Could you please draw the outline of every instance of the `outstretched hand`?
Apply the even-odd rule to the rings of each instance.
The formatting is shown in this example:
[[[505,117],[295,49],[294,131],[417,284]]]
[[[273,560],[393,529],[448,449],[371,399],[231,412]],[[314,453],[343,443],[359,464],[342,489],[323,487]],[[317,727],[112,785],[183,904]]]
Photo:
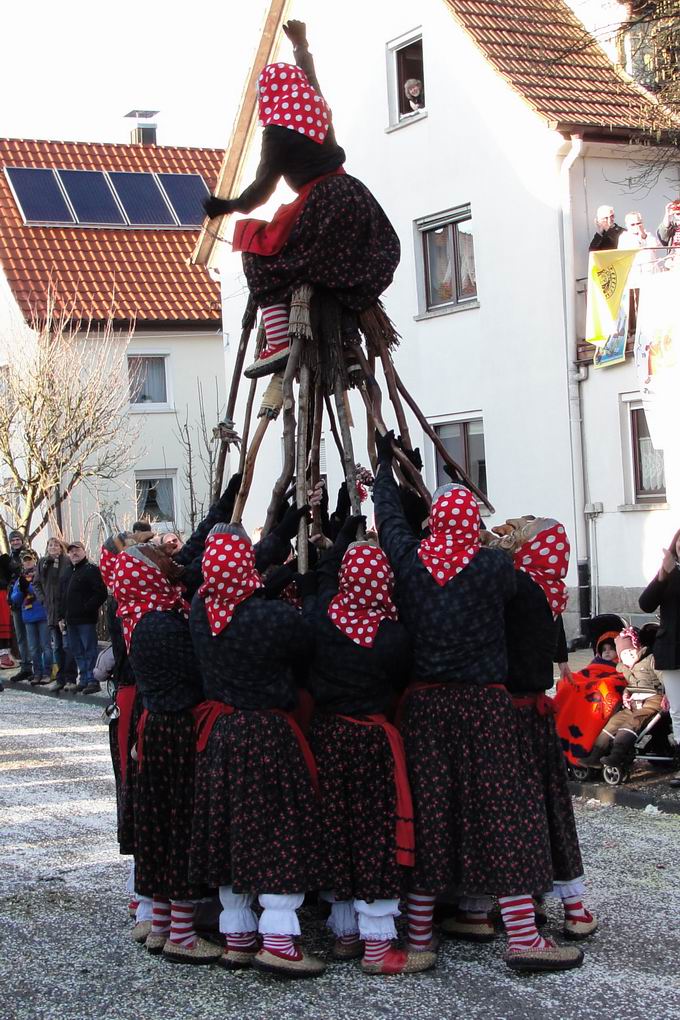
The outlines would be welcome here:
[[[292,19],[282,25],[285,34],[292,44],[294,48],[307,44],[306,33],[306,23],[295,19]]]
[[[290,541],[297,537],[300,522],[303,518],[308,519],[309,505],[307,504],[298,509],[294,507],[287,509],[280,523],[277,525],[276,530],[281,538]]]
[[[383,435],[376,429],[375,436],[375,443],[377,458],[379,463],[384,463],[391,464],[393,457],[393,446],[395,439],[393,430],[389,430]]]
[[[213,195],[211,195],[203,200],[203,205],[206,215],[210,219],[232,212],[234,207],[232,200],[221,199]]]

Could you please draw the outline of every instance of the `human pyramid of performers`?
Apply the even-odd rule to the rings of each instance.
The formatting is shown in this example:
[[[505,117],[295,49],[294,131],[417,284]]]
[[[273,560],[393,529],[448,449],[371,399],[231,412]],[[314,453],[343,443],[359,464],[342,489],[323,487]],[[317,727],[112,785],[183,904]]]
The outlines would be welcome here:
[[[134,941],[168,961],[250,968],[288,978],[315,977],[328,965],[306,948],[297,913],[307,896],[327,911],[335,963],[356,961],[366,975],[409,974],[433,969],[438,959],[432,918],[439,902],[442,934],[456,939],[492,942],[501,923],[508,938],[504,961],[513,971],[562,971],[582,964],[578,942],[595,932],[598,922],[584,904],[583,870],[562,748],[545,692],[553,685],[553,661],[567,660],[562,623],[570,543],[559,521],[521,517],[489,533],[481,527],[478,490],[449,459],[449,482],[430,496],[420,476],[421,459],[410,443],[401,397],[419,414],[393,368],[390,351],[397,338],[378,302],[399,261],[399,239],[367,187],[346,172],[300,21],[284,25],[297,61],[265,66],[257,86],[264,150],[255,182],[236,199],[209,198],[208,216],[250,211],[269,197],[282,176],[299,194],[269,222],[247,219],[238,222],[233,243],[241,251],[251,299],[237,364],[239,379],[255,306],[261,316],[249,405],[259,376],[271,375],[251,445],[241,433],[241,464],[190,539],[177,554],[125,532],[107,540],[100,566],[111,595],[111,636],[116,652],[116,699],[110,732],[117,786],[119,850],[135,859],[128,888],[135,907]],[[253,544],[240,523],[262,431],[282,407],[286,456],[261,539]],[[325,409],[347,475],[332,513],[318,476],[318,438]],[[372,471],[357,471],[348,422],[347,387],[358,389],[366,405]],[[556,896],[564,906],[564,945],[540,934],[544,895]],[[399,428],[397,440],[383,420],[374,365],[381,363]],[[207,937],[200,917],[210,903],[219,905],[218,936]],[[360,503],[371,487],[375,530],[369,530]],[[402,911],[407,915],[401,943],[394,923]],[[239,441],[228,421],[222,447]]]

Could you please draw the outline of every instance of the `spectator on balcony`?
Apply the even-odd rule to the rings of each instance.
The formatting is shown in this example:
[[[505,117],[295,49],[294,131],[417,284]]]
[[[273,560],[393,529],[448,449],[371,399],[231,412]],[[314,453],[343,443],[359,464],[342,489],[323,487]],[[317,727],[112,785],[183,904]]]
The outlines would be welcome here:
[[[615,222],[615,213],[613,207],[605,204],[597,208],[595,222],[596,231],[589,245],[589,252],[617,249],[618,239],[624,229]]]
[[[662,245],[668,249],[664,264],[664,269],[677,269],[680,265],[680,199],[666,204],[664,216],[657,229],[658,238]]]

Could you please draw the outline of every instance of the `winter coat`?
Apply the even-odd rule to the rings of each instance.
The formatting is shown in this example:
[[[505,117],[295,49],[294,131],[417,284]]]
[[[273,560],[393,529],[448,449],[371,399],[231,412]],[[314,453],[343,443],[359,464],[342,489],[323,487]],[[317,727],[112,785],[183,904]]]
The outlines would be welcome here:
[[[663,682],[661,670],[656,669],[655,656],[643,648],[642,653],[643,657],[639,658],[630,668],[622,662],[617,663],[617,671],[622,674],[627,683],[627,691],[632,694],[637,692],[642,693],[663,693]]]
[[[129,659],[144,709],[156,713],[173,713],[187,710],[202,700],[202,694],[199,670],[190,635],[188,621],[181,613],[172,610],[147,612],[135,626],[131,642]]]
[[[328,604],[339,591],[338,574],[345,549],[337,544],[317,569],[318,593],[303,600],[303,616],[314,629],[314,656],[309,672],[308,687],[318,709],[329,712],[348,715],[367,715],[387,712],[394,703],[397,695],[406,685],[410,677],[411,649],[408,633],[400,622],[383,618],[371,648],[356,644],[336,627],[328,616]]]
[[[29,582],[22,591],[22,578],[18,578],[13,584],[10,595],[10,604],[14,610],[20,610],[23,623],[36,623],[46,621],[47,615],[45,607],[40,600],[33,583]]]
[[[508,656],[508,688],[512,693],[529,692],[535,693],[550,689],[553,685],[553,666],[558,640],[565,637],[560,616],[556,622],[542,588],[524,571],[516,570],[517,592],[505,605],[505,625]],[[558,661],[566,661],[566,647],[564,657]]]
[[[507,554],[497,549],[481,548],[468,566],[443,586],[437,584],[417,556],[419,542],[406,521],[395,480],[389,467],[383,464],[379,467],[373,489],[373,495],[381,545],[390,560],[396,581],[394,599],[401,620],[409,632],[413,645],[413,679],[420,682],[469,684],[473,685],[506,684],[508,671],[504,619],[505,604],[516,591],[515,570]]]
[[[66,592],[73,569],[70,561],[65,554],[60,554],[56,559],[46,556],[39,561],[35,582],[36,590],[47,611],[48,624],[53,627],[57,626],[60,620],[65,619],[66,601]]]
[[[654,656],[657,669],[664,670],[680,669],[680,568],[676,567],[662,582],[656,576],[639,597],[639,608],[646,613],[653,613],[659,608],[660,624],[654,644]]]
[[[243,710],[261,710],[273,708],[288,710],[295,708],[300,677],[305,674],[312,652],[312,631],[297,609],[282,601],[268,600],[262,588],[237,606],[229,625],[216,636],[212,635],[203,599],[197,595],[193,598],[190,619],[191,633],[199,662],[206,699],[221,701]]]
[[[98,567],[85,559],[72,566],[65,594],[65,618],[68,625],[93,624],[97,622],[99,609],[107,599],[107,590]]]

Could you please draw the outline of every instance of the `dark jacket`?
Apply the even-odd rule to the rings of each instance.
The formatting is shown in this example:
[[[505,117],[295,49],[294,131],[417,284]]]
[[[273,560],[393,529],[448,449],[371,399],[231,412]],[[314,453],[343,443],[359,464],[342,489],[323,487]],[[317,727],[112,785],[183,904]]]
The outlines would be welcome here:
[[[327,614],[329,603],[338,592],[338,573],[348,542],[337,543],[317,569],[318,595],[306,597],[303,602],[303,616],[315,630],[314,656],[309,673],[308,686],[317,708],[329,712],[350,715],[366,715],[386,712],[394,703],[396,695],[406,686],[410,675],[411,649],[408,633],[401,623],[385,618],[381,623],[371,648],[357,645],[334,625]]]
[[[65,619],[66,605],[66,593],[73,570],[71,562],[65,554],[60,554],[55,560],[47,556],[40,559],[38,566],[35,583],[36,592],[46,607],[48,624],[53,627],[57,626],[60,620]]]
[[[589,251],[600,251],[616,249],[618,246],[618,239],[620,235],[625,230],[617,224],[614,225],[602,233],[596,232],[591,240],[589,247]]]
[[[129,659],[144,708],[153,713],[172,713],[186,710],[202,700],[202,694],[199,670],[191,639],[188,622],[181,613],[173,611],[147,612],[136,625],[132,636]]]
[[[75,625],[82,624],[96,624],[98,617],[99,609],[107,599],[107,590],[98,567],[85,559],[71,568],[71,574],[68,580],[65,597],[65,617],[67,624]]]
[[[674,237],[678,228],[674,224],[666,225],[662,219],[662,221],[657,228],[657,235],[659,240],[663,246],[670,247],[672,246]]]
[[[508,670],[503,609],[516,590],[514,566],[506,554],[496,549],[482,548],[467,567],[442,587],[438,585],[420,561],[417,553],[419,542],[406,521],[397,486],[389,466],[380,464],[374,486],[373,495],[381,545],[390,560],[396,579],[395,600],[401,620],[409,631],[413,645],[413,679],[420,682],[443,683],[450,682],[481,685],[506,683]]]
[[[106,605],[106,619],[114,657],[114,665],[112,677],[115,688],[134,685],[135,681],[130,660],[125,643],[121,620],[117,614],[118,603],[112,594],[108,594]]]
[[[305,672],[312,653],[312,630],[297,610],[285,602],[267,600],[262,589],[238,605],[228,626],[217,636],[212,635],[203,599],[197,595],[193,598],[190,617],[191,633],[201,672],[205,699],[220,701],[245,710],[277,708],[287,710],[294,708],[297,702],[296,688]]]
[[[659,608],[660,624],[654,644],[654,654],[656,669],[680,669],[680,568],[676,567],[669,576],[662,581],[655,577],[641,594],[639,600],[640,609],[646,613],[653,613]]]
[[[7,590],[15,578],[13,575],[12,565],[10,556],[6,553],[2,553],[0,556],[0,590]]]
[[[261,156],[255,179],[231,204],[235,211],[247,213],[266,202],[272,195],[281,177],[293,190],[297,190],[309,181],[337,169],[345,162],[345,152],[337,143],[332,125],[330,126],[323,143],[319,144],[294,130],[269,124],[263,129]],[[312,57],[305,47],[296,49],[295,54],[296,63],[305,73],[313,88],[321,95]]]
[[[545,691],[553,687],[553,664],[558,636],[563,630],[555,620],[543,590],[526,572],[518,570],[515,573],[517,589],[515,594],[505,605],[505,623],[508,658],[508,688],[512,693]],[[558,661],[566,661],[566,657]]]

